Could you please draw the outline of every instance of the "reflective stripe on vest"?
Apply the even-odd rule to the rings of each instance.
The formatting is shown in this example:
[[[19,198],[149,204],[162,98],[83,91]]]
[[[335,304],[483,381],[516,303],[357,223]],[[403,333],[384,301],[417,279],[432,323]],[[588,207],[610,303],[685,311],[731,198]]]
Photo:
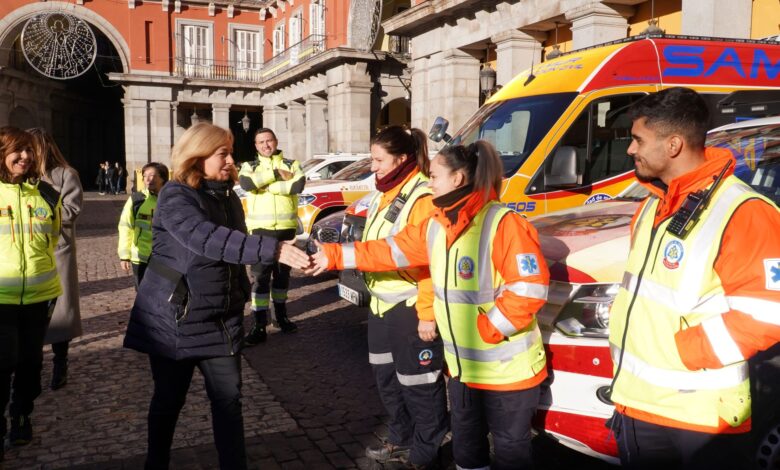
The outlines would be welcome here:
[[[47,272],[25,278],[19,277],[0,277],[0,287],[12,288],[31,287],[36,285],[45,283],[57,277],[57,273],[56,268]]]
[[[44,224],[32,223],[32,234],[52,234],[53,229],[50,224]],[[12,234],[10,233],[18,234],[20,233],[19,228],[14,225],[13,228],[10,224],[6,225],[0,225],[0,234]],[[24,233],[30,234],[29,227],[29,223],[25,228]]]
[[[758,300],[727,297],[714,267],[724,231],[734,212],[744,201],[761,197],[734,176],[725,179],[685,240],[681,240],[666,231],[671,217],[653,228],[658,199],[653,196],[649,198],[636,220],[631,250],[621,288],[611,310],[610,327],[610,340],[617,376],[612,396],[613,401],[627,407],[692,425],[718,429],[721,419],[736,427],[750,417],[750,401],[748,367],[741,352],[724,324],[722,314],[741,304],[754,314],[765,306]],[[700,324],[723,368],[693,371],[687,369],[680,359],[674,333]],[[624,342],[623,333],[627,321],[630,321],[620,364],[620,350],[613,345]]]
[[[444,345],[445,356],[450,372],[462,382],[490,385],[498,385],[516,383],[533,377],[545,368],[545,356],[540,331],[535,320],[519,332],[495,305],[495,300],[506,291],[521,292],[533,297],[546,298],[547,288],[523,282],[507,284],[495,270],[492,261],[493,240],[501,219],[510,211],[496,202],[491,202],[481,209],[469,225],[448,248],[444,228],[432,218],[427,228],[427,241],[434,292],[434,311]],[[479,311],[487,312],[494,323],[509,339],[498,344],[485,343],[476,332]]]

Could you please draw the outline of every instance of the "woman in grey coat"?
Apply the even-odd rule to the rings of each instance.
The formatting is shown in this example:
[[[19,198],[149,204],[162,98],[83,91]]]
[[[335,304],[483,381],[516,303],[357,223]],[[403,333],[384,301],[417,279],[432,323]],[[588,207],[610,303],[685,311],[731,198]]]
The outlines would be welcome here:
[[[51,344],[54,353],[51,389],[56,391],[67,383],[69,340],[82,335],[75,236],[75,222],[81,211],[83,200],[83,191],[78,174],[67,162],[50,134],[42,128],[34,128],[27,131],[33,138],[33,149],[40,166],[41,178],[60,192],[62,200],[62,224],[60,237],[55,252],[57,270],[60,277],[63,293],[58,299],[46,335],[45,344]]]

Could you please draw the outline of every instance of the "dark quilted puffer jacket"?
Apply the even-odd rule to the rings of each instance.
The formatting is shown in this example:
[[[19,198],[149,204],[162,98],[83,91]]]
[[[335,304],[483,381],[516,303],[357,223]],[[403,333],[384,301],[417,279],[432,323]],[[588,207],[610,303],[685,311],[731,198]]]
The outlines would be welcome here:
[[[274,238],[247,235],[241,203],[229,184],[205,181],[199,190],[174,182],[167,183],[160,193],[156,212],[153,217],[153,246],[149,266],[140,285],[132,311],[124,343],[125,347],[175,360],[225,356],[237,353],[244,333],[242,323],[244,307],[250,296],[250,288],[245,265],[258,263],[271,264],[274,260],[277,242]],[[176,276],[182,277],[182,283],[177,290]]]

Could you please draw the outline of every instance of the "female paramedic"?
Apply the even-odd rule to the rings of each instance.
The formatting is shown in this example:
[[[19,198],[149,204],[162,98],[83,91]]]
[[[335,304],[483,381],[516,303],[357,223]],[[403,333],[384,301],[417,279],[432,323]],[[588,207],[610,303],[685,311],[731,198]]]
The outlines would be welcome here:
[[[9,440],[12,445],[26,445],[32,440],[32,427],[30,419],[34,401],[41,391],[41,375],[43,356],[43,342],[55,301],[62,291],[55,261],[55,250],[60,232],[61,210],[59,193],[49,184],[40,180],[39,168],[32,150],[32,138],[30,134],[14,127],[2,127],[0,131],[0,150],[3,160],[0,165],[0,387],[0,413],[4,413],[6,405],[11,401],[9,412],[11,423]],[[0,421],[0,443],[6,435],[6,421],[4,417]],[[0,461],[4,454],[0,445]]]
[[[451,403],[454,458],[458,468],[531,468],[531,421],[539,400],[539,385],[547,376],[545,355],[535,315],[545,303],[550,275],[541,253],[536,230],[520,216],[502,206],[497,200],[502,180],[502,163],[495,149],[484,140],[467,146],[447,146],[431,161],[430,182],[435,210],[429,219],[382,240],[341,245],[327,244],[315,255],[307,272],[316,274],[326,269],[357,268],[366,271],[387,271],[429,265],[433,283],[435,320],[443,340],[450,379],[448,384]],[[493,434],[495,456],[491,465],[487,433]]]
[[[243,336],[243,310],[251,292],[245,265],[259,263],[269,264],[277,260],[298,268],[308,266],[309,258],[288,245],[271,238],[247,235],[240,198],[231,190],[237,175],[232,156],[233,138],[229,130],[203,123],[190,127],[181,137],[172,150],[174,177],[160,192],[157,208],[152,221],[153,238],[151,256],[132,309],[124,343],[126,347],[148,354],[154,386],[148,417],[148,446],[145,469],[168,469],[171,444],[179,414],[184,404],[194,370],[198,368],[204,377],[212,412],[212,426],[221,470],[239,470],[247,468],[241,400],[241,370],[240,347]]]
[[[366,284],[371,293],[368,332],[369,361],[373,370],[380,396],[390,418],[388,425],[389,433],[387,440],[379,446],[366,448],[367,457],[380,462],[400,456],[419,468],[435,467],[437,463],[439,447],[449,427],[444,379],[442,375],[443,359],[443,344],[436,332],[430,274],[427,267],[376,273],[365,273]],[[432,214],[434,208],[428,183],[429,161],[426,144],[426,135],[419,129],[406,130],[399,126],[389,126],[371,140],[371,169],[375,173],[377,191],[370,203],[363,240],[378,240],[399,233],[406,225],[422,222]]]

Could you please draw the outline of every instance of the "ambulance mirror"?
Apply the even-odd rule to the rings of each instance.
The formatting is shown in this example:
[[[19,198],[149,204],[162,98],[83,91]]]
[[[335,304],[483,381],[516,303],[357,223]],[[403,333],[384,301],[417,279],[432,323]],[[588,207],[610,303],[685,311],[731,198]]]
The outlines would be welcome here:
[[[446,133],[449,124],[448,120],[440,116],[435,119],[428,136],[431,140],[438,143],[443,140],[448,143],[452,140],[450,135]]]
[[[576,147],[570,146],[561,146],[555,152],[552,159],[547,166],[546,177],[546,188],[569,188],[577,186],[580,182],[579,175],[577,171],[577,151]]]

